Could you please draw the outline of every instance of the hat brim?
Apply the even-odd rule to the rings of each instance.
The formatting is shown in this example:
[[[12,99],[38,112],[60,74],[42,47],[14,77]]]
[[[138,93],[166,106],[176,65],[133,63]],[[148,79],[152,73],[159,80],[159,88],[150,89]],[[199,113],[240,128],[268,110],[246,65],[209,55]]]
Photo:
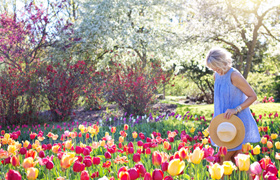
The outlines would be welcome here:
[[[241,119],[234,115],[229,119],[227,119],[224,117],[224,113],[215,117],[211,122],[209,127],[209,131],[210,137],[213,142],[220,147],[223,146],[228,148],[226,149],[232,149],[238,146],[243,142],[245,135],[245,127]],[[219,139],[217,133],[217,128],[221,122],[227,122],[232,123],[235,127],[237,131],[235,138],[232,141],[228,142],[224,142]]]

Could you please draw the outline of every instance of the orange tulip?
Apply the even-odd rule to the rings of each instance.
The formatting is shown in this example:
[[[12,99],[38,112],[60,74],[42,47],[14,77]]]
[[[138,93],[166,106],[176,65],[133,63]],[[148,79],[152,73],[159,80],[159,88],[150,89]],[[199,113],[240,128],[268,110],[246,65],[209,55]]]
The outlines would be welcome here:
[[[243,144],[242,147],[242,152],[246,154],[252,149],[252,147],[250,143],[245,143],[247,144]]]
[[[271,141],[267,141],[267,146],[269,149],[273,148],[273,143]]]
[[[32,168],[28,168],[27,171],[27,179],[30,180],[36,180],[38,176],[39,170],[36,168],[30,167]]]
[[[26,169],[33,167],[38,163],[33,161],[35,160],[31,157],[27,157],[29,158],[25,158],[22,164],[22,166],[25,170]]]
[[[61,165],[62,169],[66,169],[70,167],[73,162],[79,158],[75,157],[75,153],[64,153],[61,159]]]
[[[267,142],[267,138],[266,137],[262,137],[261,139],[261,143],[264,144],[268,143]]]
[[[112,127],[111,130],[112,133],[114,134],[116,131],[116,127]]]
[[[170,146],[170,143],[167,141],[166,140],[163,144],[164,149],[168,150]]]
[[[162,164],[162,159],[161,155],[158,151],[154,151],[152,155],[152,163],[156,166],[158,166]]]
[[[31,149],[29,150],[28,150],[25,156],[25,158],[32,157],[34,160],[37,156],[37,152]]]
[[[2,149],[0,149],[0,159],[5,159],[9,157],[9,156],[8,152]]]
[[[120,136],[119,138],[119,142],[122,143],[124,141],[124,137]]]
[[[58,145],[54,145],[56,146],[52,146],[52,151],[57,154],[60,148],[60,146]]]
[[[65,148],[67,149],[71,149],[72,147],[72,140],[70,139],[71,140],[67,140],[65,143]]]

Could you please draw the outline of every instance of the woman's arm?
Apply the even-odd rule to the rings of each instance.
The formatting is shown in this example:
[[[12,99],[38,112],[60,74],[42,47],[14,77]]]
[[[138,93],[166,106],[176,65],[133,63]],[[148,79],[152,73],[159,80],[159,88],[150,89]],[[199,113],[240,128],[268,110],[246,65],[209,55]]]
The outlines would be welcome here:
[[[233,72],[231,75],[231,80],[233,85],[240,89],[248,98],[241,104],[238,106],[241,106],[242,109],[244,109],[250,106],[257,98],[256,94],[244,77],[239,73],[237,72]],[[231,116],[237,113],[235,109],[228,109],[225,113],[225,117],[229,119]]]

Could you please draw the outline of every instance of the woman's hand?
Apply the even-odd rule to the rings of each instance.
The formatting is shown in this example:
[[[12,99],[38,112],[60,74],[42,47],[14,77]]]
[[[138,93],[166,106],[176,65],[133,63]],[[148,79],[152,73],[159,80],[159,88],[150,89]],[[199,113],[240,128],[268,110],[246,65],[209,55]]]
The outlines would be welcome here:
[[[230,119],[232,116],[233,115],[237,113],[235,109],[227,109],[224,115],[225,118]]]

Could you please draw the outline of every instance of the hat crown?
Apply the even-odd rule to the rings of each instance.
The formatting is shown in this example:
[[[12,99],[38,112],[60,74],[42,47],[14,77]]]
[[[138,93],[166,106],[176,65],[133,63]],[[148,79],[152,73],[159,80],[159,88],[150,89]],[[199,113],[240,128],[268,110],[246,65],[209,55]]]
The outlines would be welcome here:
[[[223,122],[219,124],[217,128],[217,135],[220,140],[224,142],[228,142],[232,141],[235,137],[237,133],[236,127],[231,123],[229,122]]]

